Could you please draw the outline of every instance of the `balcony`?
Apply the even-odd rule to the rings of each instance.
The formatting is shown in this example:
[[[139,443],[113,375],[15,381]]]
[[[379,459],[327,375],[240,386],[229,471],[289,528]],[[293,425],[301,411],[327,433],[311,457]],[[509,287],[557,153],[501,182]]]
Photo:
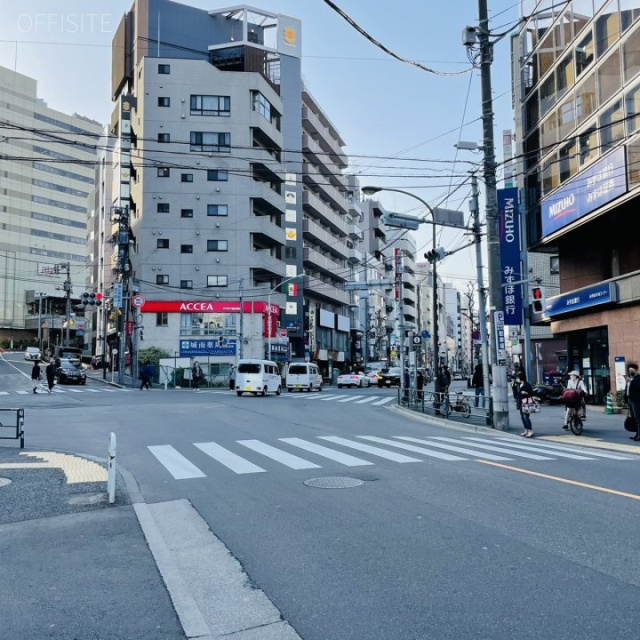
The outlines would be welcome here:
[[[348,225],[343,219],[315,194],[306,188],[303,193],[303,207],[306,211],[311,210],[315,216],[320,218],[336,232],[345,237],[348,235]]]
[[[275,224],[266,216],[253,216],[250,221],[252,235],[262,236],[261,241],[262,244],[267,244],[284,246],[285,242],[285,230]],[[265,237],[268,241],[264,241]]]
[[[302,111],[303,130],[305,129],[317,135],[319,145],[325,153],[330,154],[331,159],[341,170],[348,166],[346,155],[335,138],[330,129],[322,123],[320,117],[316,114],[307,106],[303,106]]]
[[[306,236],[310,236],[314,242],[320,245],[325,249],[339,255],[341,259],[347,259],[349,254],[349,248],[343,243],[341,239],[333,235],[311,219],[307,218],[303,222],[303,232]]]
[[[310,183],[325,196],[338,211],[342,215],[348,214],[348,203],[345,195],[329,183],[329,178],[320,173],[315,167],[306,162],[303,165],[302,177],[304,182]]]
[[[350,304],[350,293],[331,284],[333,283],[324,282],[320,279],[313,276],[305,276],[305,282],[304,286],[305,294],[313,297],[320,298],[327,302],[337,304],[342,304],[346,305]]]
[[[326,273],[334,278],[338,273],[338,276],[344,272],[344,266],[341,261],[337,261],[322,255],[322,254],[314,249],[307,247],[303,248],[303,262],[310,264],[312,269],[315,268]]]
[[[285,201],[283,195],[270,188],[266,183],[255,181],[251,187],[251,197],[253,201],[253,206],[266,213],[283,215],[285,211]]]
[[[364,239],[364,233],[360,227],[354,224],[350,224],[352,225],[349,225],[349,237],[353,239],[362,240]]]
[[[363,252],[359,250],[354,248],[349,249],[348,261],[353,264],[362,263],[364,260],[364,256]]]
[[[259,279],[260,272],[266,272],[274,276],[285,277],[286,269],[286,265],[283,261],[276,257],[271,255],[270,250],[265,249],[251,251],[249,257],[249,263],[254,271],[257,272],[258,278]]]

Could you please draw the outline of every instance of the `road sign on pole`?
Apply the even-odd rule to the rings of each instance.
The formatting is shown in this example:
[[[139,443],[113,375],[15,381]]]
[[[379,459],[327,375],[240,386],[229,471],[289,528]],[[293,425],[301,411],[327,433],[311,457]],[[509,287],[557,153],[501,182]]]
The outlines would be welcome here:
[[[131,304],[135,307],[137,308],[141,308],[145,303],[145,299],[143,296],[139,295],[134,295],[136,296],[133,296]]]

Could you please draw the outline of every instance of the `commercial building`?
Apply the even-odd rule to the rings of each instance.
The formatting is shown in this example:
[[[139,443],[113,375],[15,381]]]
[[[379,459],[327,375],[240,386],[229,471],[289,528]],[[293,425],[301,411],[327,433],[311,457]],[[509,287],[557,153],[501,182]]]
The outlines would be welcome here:
[[[640,254],[635,231],[640,192],[640,3],[636,0],[586,0],[558,3],[546,0],[521,2],[523,21],[517,42],[516,99],[516,137],[519,142],[518,154],[522,159],[522,185],[529,250],[541,253],[557,264],[560,294],[547,299],[545,317],[551,324],[553,335],[566,341],[563,362],[567,370],[577,369],[585,376],[592,402],[603,402],[607,391],[621,389],[624,362],[640,360]]]
[[[113,268],[127,298],[134,302],[132,349],[140,326],[144,325],[144,342],[185,357],[204,357],[220,365],[240,357],[307,358],[319,361],[326,374],[335,363],[344,362],[350,349],[353,296],[343,289],[363,257],[358,246],[362,233],[357,224],[362,215],[352,197],[353,188],[341,173],[347,164],[340,135],[301,81],[301,24],[297,19],[246,6],[207,11],[164,0],[137,0],[122,21],[114,39],[112,90],[116,104],[110,130],[116,136],[114,186],[117,224],[113,226]],[[124,230],[125,242],[116,239]]]
[[[79,301],[87,274],[87,230],[88,198],[94,187],[95,146],[101,131],[101,124],[77,114],[69,115],[53,109],[38,95],[37,80],[0,66],[0,175],[2,179],[0,196],[0,341],[31,343],[40,336],[45,347],[59,343],[66,338],[63,329],[68,313],[73,322],[68,331],[70,341],[82,343],[83,321],[75,316],[70,303]],[[72,290],[67,301],[64,289],[68,264]]]

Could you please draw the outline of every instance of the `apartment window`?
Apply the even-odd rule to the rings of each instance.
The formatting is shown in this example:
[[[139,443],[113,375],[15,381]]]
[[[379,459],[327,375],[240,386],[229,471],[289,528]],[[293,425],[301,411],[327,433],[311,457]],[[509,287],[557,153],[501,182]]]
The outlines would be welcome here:
[[[595,123],[579,136],[579,154],[580,166],[584,166],[597,158],[599,154],[598,139],[598,132]]]
[[[596,45],[598,57],[602,56],[608,50],[612,47],[614,43],[620,36],[620,16],[617,10],[617,0],[612,0],[600,16],[596,21]]]
[[[166,75],[170,74],[170,65],[168,64],[158,64],[158,74],[162,75]]]
[[[184,254],[189,254],[193,253],[193,245],[189,244],[182,244],[181,247],[181,253]]]
[[[170,134],[168,133],[158,133],[157,140],[160,143],[169,143],[170,141]]]
[[[202,152],[230,152],[230,133],[210,132],[190,132],[190,150]]]
[[[559,256],[550,256],[550,274],[553,275],[558,275],[560,272],[560,265]]]
[[[170,243],[169,239],[157,239],[157,248],[160,249],[169,249],[170,247]]]
[[[562,183],[569,179],[577,173],[578,166],[577,149],[577,142],[574,140],[562,148],[561,149],[559,155],[560,182]]]
[[[156,313],[156,326],[168,326],[168,313],[166,312],[158,312],[160,313]]]
[[[207,207],[207,216],[228,216],[228,205],[210,204]]]
[[[600,120],[600,133],[602,152],[603,154],[606,149],[613,148],[618,142],[624,138],[624,127],[623,102],[621,98],[602,113]]]
[[[207,252],[224,252],[228,251],[228,241],[224,240],[207,240]]]
[[[193,209],[181,209],[181,218],[193,218]]]
[[[170,98],[168,97],[158,97],[157,103],[159,108],[160,107],[169,107],[170,105]]]
[[[161,275],[157,275],[156,278],[156,284],[164,285],[168,285],[169,283],[169,275],[163,275],[165,274]]]
[[[297,256],[297,251],[296,247],[285,247],[285,258],[288,259],[295,259]]]
[[[595,89],[595,76],[592,72],[585,80],[576,91],[576,115],[578,124],[580,124],[586,120],[590,115],[594,113],[597,105]]]
[[[193,289],[193,281],[191,280],[181,280],[180,283],[180,288],[183,289]]]
[[[206,95],[191,95],[190,100],[190,111],[191,115],[215,116],[230,116],[230,96]]]
[[[186,183],[192,183],[193,181],[193,174],[187,174],[183,173],[182,175],[181,173],[181,182]]]
[[[627,82],[640,72],[640,21],[637,26],[623,45],[623,56],[624,78],[625,82]]]
[[[160,213],[169,213],[170,211],[170,204],[168,203],[157,203],[157,212]]]
[[[638,83],[627,92],[625,100],[628,136],[632,134],[636,131],[640,129],[640,83]]]
[[[602,62],[597,72],[598,77],[599,95],[600,104],[603,104],[617,92],[621,87],[622,83],[620,63],[620,54],[618,48],[606,60]]]
[[[587,34],[579,43],[576,48],[576,75],[578,76],[593,63],[594,57],[593,33],[590,29]]]
[[[207,287],[228,287],[228,275],[207,275]]]
[[[279,131],[280,127],[280,115],[274,108],[264,95],[257,91],[254,91],[252,95],[252,109],[260,114],[268,121],[274,125]]]
[[[167,167],[158,167],[157,172],[157,177],[161,177],[163,178],[170,177],[170,169]]]
[[[207,181],[228,181],[228,170],[207,170]]]

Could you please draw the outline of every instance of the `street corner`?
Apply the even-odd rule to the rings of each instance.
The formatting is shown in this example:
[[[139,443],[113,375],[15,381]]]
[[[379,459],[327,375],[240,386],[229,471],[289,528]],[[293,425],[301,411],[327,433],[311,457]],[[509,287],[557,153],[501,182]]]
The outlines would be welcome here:
[[[16,447],[0,447],[0,500],[3,506],[0,516],[0,524],[48,517],[129,504],[130,500],[123,482],[118,478],[116,482],[116,498],[113,505],[109,504],[107,493],[107,465],[76,454],[60,452],[25,449],[21,450]]]

